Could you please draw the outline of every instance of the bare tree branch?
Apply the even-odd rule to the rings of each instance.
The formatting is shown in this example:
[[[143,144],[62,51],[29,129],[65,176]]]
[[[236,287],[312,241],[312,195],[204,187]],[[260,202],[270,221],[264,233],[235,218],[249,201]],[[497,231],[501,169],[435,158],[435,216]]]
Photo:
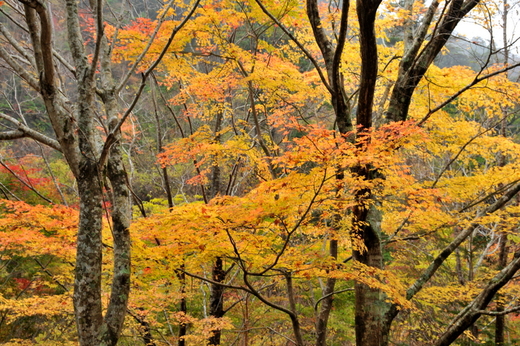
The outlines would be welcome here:
[[[116,92],[119,92],[126,84],[131,75],[134,73],[138,65],[140,64],[152,45],[160,29],[162,24],[164,23],[167,11],[173,4],[174,0],[170,0],[165,9],[158,20],[158,23],[150,37],[148,42],[144,49],[138,56],[128,71],[121,80],[120,84],[116,88]]]
[[[260,0],[255,0],[255,1],[266,15],[279,27],[280,27],[285,34],[293,41],[311,62],[316,69],[324,86],[332,93],[332,89],[330,85],[321,68],[316,60],[312,55],[303,45],[288,29],[285,25],[268,10]]]
[[[0,132],[0,140],[4,140],[15,139],[26,137],[31,138],[41,143],[61,152],[61,147],[58,141],[42,134],[30,128],[26,125],[12,117],[4,113],[0,113],[0,118],[4,119],[10,122],[17,127],[17,130],[10,131],[4,132]]]
[[[482,315],[497,316],[502,316],[507,314],[519,312],[520,310],[520,306],[519,308],[518,306],[513,308],[501,311],[497,311],[479,310],[475,310],[475,313]]]
[[[158,57],[142,75],[141,83],[130,105],[117,124],[108,135],[102,150],[98,163],[99,167],[103,167],[107,159],[110,148],[116,139],[116,134],[131,113],[138,101],[146,84],[147,79],[162,60],[162,59],[168,50],[176,35],[194,14],[201,0],[196,0],[194,5],[183,21],[174,28],[167,42]]]
[[[26,181],[16,173],[0,158],[0,165],[4,167],[12,175],[25,186],[36,194],[41,198],[47,202],[51,204],[54,204],[54,202],[48,198],[42,195],[30,182],[31,181]]]

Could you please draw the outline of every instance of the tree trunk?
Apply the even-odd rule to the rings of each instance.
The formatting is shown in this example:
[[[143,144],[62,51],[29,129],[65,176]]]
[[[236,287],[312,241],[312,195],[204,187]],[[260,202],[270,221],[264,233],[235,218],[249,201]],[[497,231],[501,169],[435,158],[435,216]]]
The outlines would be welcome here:
[[[504,346],[505,344],[505,315],[498,315],[497,317],[496,315],[495,328],[495,346]],[[497,302],[497,306],[496,311],[499,312],[503,312],[504,310],[503,304],[499,302]],[[497,295],[497,299],[501,296]]]
[[[185,317],[187,313],[187,301],[185,296],[186,292],[186,275],[184,272],[184,264],[182,264],[181,269],[177,274],[178,280],[179,278],[181,288],[180,292],[182,296],[179,306],[179,312],[183,313]],[[186,343],[185,338],[187,334],[187,323],[181,322],[179,326],[178,339],[178,346],[185,346]]]
[[[128,80],[132,69],[117,87],[112,77],[111,48],[104,34],[103,1],[91,1],[88,15],[92,14],[95,26],[94,50],[88,53],[80,23],[79,3],[75,0],[65,0],[62,4],[66,13],[67,51],[72,59],[72,67],[53,47],[53,22],[48,9],[48,1],[26,0],[21,2],[23,7],[11,2],[4,4],[16,10],[5,17],[24,30],[24,23],[15,23],[19,19],[24,20],[31,42],[30,47],[21,45],[12,38],[7,30],[2,30],[2,34],[6,39],[0,47],[0,57],[5,65],[42,96],[49,120],[57,139],[52,139],[25,126],[15,119],[5,119],[23,130],[0,139],[28,137],[62,152],[76,180],[79,193],[80,213],[77,237],[77,248],[73,302],[80,346],[117,345],[126,312],[130,287],[130,236],[128,230],[131,218],[131,205],[129,189],[120,146],[120,127],[141,94],[146,78],[161,60],[177,32],[193,14],[200,2],[196,3],[183,22],[174,29],[161,54],[148,70],[130,108],[120,119],[117,96]],[[113,238],[113,275],[109,303],[104,317],[102,311],[101,299],[102,249],[102,220],[105,215],[103,208],[105,194],[104,189],[110,190],[112,204],[110,225]],[[100,133],[97,127],[104,118],[99,107],[99,98],[104,105],[107,122],[103,126],[109,133]],[[62,87],[72,75],[74,79],[75,89],[69,99],[66,94],[70,87]],[[65,66],[69,72],[67,77],[58,75],[60,66]],[[104,186],[105,173],[110,185]],[[102,141],[103,135],[107,135],[107,142]]]
[[[213,265],[212,272],[212,278],[213,282],[210,286],[210,316],[217,318],[221,318],[225,315],[224,306],[224,287],[219,283],[223,283],[226,277],[223,261],[221,257],[217,257]],[[211,179],[209,189],[209,194],[211,199],[222,193],[221,186],[221,171],[218,162],[216,162],[212,169]],[[220,134],[223,117],[223,113],[220,112],[216,115],[214,133],[216,142],[220,142],[221,139]],[[220,345],[221,335],[221,329],[214,329],[208,341],[208,345]]]
[[[507,43],[509,5],[507,0],[503,0],[502,17],[502,38],[504,45],[504,64],[509,65],[509,47]],[[501,314],[496,316],[495,327],[495,346],[505,346],[506,315]],[[507,233],[505,233],[500,235],[499,244],[499,254],[498,269],[501,270],[506,266],[508,253],[507,244]],[[507,109],[503,111],[504,115],[501,124],[501,135],[505,137],[506,135],[506,129]],[[497,294],[496,312],[504,312],[504,305],[500,298],[500,294]],[[499,165],[504,166],[506,163],[506,156],[501,154]],[[506,76],[509,77],[509,73],[506,72]]]
[[[101,301],[101,273],[102,255],[101,222],[103,214],[101,192],[101,184],[98,175],[96,163],[85,161],[80,168],[80,175],[78,179],[78,189],[80,193],[80,218],[77,239],[77,248],[75,272],[74,293],[73,298],[77,329],[80,345],[98,345],[98,337],[103,319]]]
[[[336,118],[336,125],[341,135],[349,135],[349,140],[353,139],[351,134],[353,127],[351,116],[350,104],[347,100],[341,73],[340,72],[341,58],[345,44],[348,25],[349,1],[343,1],[341,8],[342,12],[338,40],[336,47],[333,47],[332,43],[328,38],[326,33],[323,28],[319,11],[318,1],[314,0],[308,0],[306,6],[306,12],[310,22],[316,42],[319,47],[325,62],[325,66],[327,71],[328,81],[322,80],[329,91]],[[326,280],[325,288],[322,293],[324,298],[321,303],[319,312],[317,316],[316,329],[317,336],[316,341],[316,346],[323,346],[327,344],[327,333],[329,316],[333,306],[336,279],[330,278]],[[329,254],[336,260],[338,256],[338,241],[333,239],[329,243]],[[338,168],[336,179],[340,187],[344,176],[343,168]],[[337,214],[336,224],[340,221],[343,216]]]
[[[316,328],[317,336],[316,342],[316,346],[327,346],[327,329],[329,316],[332,309],[333,304],[334,296],[333,292],[335,287],[336,279],[332,278],[327,278],[325,288],[321,294],[325,297],[322,301],[320,311],[317,318]],[[329,252],[331,256],[335,259],[337,259],[338,253],[338,240],[332,239],[329,243]]]
[[[373,105],[375,86],[378,70],[376,39],[374,29],[377,10],[380,4],[380,0],[362,0],[357,2],[357,14],[360,26],[360,46],[362,62],[357,116],[357,123],[361,135],[372,127]],[[383,269],[380,229],[381,211],[373,204],[371,188],[362,188],[355,193],[356,204],[353,209],[353,228],[351,235],[353,246],[353,258],[363,264],[379,269]],[[380,290],[358,282],[355,286],[355,330],[357,346],[379,346],[383,344],[383,319],[386,311],[384,297]],[[371,168],[366,166],[358,166],[353,169],[353,173],[361,179],[367,181],[373,180],[376,176],[371,172]]]
[[[495,346],[505,346],[505,315],[500,314],[496,316],[495,327]],[[507,234],[505,233],[500,235],[499,242],[499,258],[498,269],[501,270],[506,267],[507,263],[507,257],[508,253],[507,246]],[[504,305],[500,298],[500,294],[497,294],[496,312],[504,312]]]
[[[214,264],[212,272],[212,279],[216,284],[211,284],[210,309],[210,315],[216,318],[220,318],[224,316],[223,299],[224,287],[216,283],[221,283],[225,280],[226,273],[223,267],[223,262],[221,257],[217,257]],[[208,345],[220,345],[221,333],[220,329],[212,330],[212,335],[208,341]]]
[[[24,2],[25,19],[30,32],[34,55],[34,66],[41,79],[36,82],[27,71],[0,50],[0,56],[23,78],[42,95],[48,115],[59,145],[52,145],[63,153],[77,181],[80,201],[80,216],[77,237],[77,248],[73,302],[80,345],[113,345],[117,343],[124,319],[130,284],[130,240],[128,230],[131,212],[129,196],[119,143],[114,144],[108,156],[107,175],[111,185],[112,197],[112,231],[114,242],[114,272],[111,295],[105,318],[102,313],[101,296],[102,249],[103,189],[102,172],[106,164],[99,159],[101,143],[94,121],[97,104],[94,78],[96,66],[91,66],[88,61],[79,22],[78,5],[76,1],[66,0],[68,42],[75,68],[77,102],[72,107],[60,85],[53,53],[53,32],[52,21],[45,4],[35,1]],[[98,42],[102,87],[98,89],[105,104],[110,131],[117,122],[117,105],[112,81],[107,79],[111,72],[106,40],[102,37]],[[97,17],[102,16],[97,2],[92,8]],[[39,139],[45,144],[54,142]]]
[[[385,297],[380,290],[359,282],[355,284],[355,324],[356,346],[379,346],[385,344],[383,337],[386,333],[383,324],[387,306],[385,302]],[[355,229],[352,233],[352,238],[354,250],[353,255],[354,259],[365,265],[379,269],[383,268],[380,236],[379,223],[373,219],[371,214],[379,214],[379,209],[362,207],[361,201],[354,208],[353,214],[355,222]],[[365,198],[363,191],[359,193]]]
[[[107,175],[111,184],[112,198],[112,210],[111,214],[112,224],[112,233],[114,245],[113,254],[113,274],[110,298],[101,333],[101,345],[116,345],[119,339],[126,313],[128,303],[130,288],[131,266],[131,244],[129,228],[131,220],[131,198],[129,189],[127,185],[127,175],[124,168],[121,154],[118,142],[112,147],[107,167]]]
[[[387,120],[392,121],[406,121],[412,97],[419,83],[428,69],[447,42],[455,28],[462,18],[478,4],[481,0],[452,0],[447,9],[438,22],[433,25],[436,25],[434,35],[430,39],[427,45],[423,46],[431,24],[434,18],[440,2],[437,0],[433,0],[427,12],[423,17],[420,25],[415,32],[414,38],[413,42],[406,42],[410,44],[401,60],[397,79],[394,86],[387,112]]]

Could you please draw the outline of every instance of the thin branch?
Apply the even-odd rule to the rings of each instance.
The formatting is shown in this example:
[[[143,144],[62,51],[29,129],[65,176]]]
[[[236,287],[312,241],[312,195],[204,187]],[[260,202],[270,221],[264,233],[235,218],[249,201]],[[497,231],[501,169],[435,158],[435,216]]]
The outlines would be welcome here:
[[[201,0],[197,0],[191,10],[181,23],[174,28],[166,44],[158,57],[142,75],[142,80],[138,90],[135,95],[133,100],[128,108],[117,124],[108,135],[99,159],[99,166],[103,167],[108,157],[109,152],[117,137],[116,135],[119,131],[121,127],[134,108],[142,93],[146,84],[147,79],[161,61],[172,43],[176,35],[184,26],[193,15],[195,12]]]
[[[519,182],[520,182],[520,178],[515,180],[505,185],[481,198],[465,206],[459,210],[458,209],[458,213],[461,213],[481,203],[498,194],[506,190],[510,187]]]
[[[501,69],[480,77],[477,76],[472,82],[458,91],[446,100],[436,107],[428,112],[418,123],[418,126],[422,126],[432,115],[446,106],[455,100],[459,96],[480,82],[508,71],[516,68],[520,66],[520,62],[515,64],[511,65]]]
[[[507,116],[508,115],[506,115],[494,124],[487,129],[478,133],[468,140],[452,158],[445,166],[441,171],[436,179],[432,185],[433,190],[443,175],[448,169],[458,158],[464,151],[468,145],[469,145],[475,140],[487,132],[491,131],[495,126],[504,120]]]
[[[47,202],[51,204],[54,204],[54,202],[37,191],[31,184],[27,182],[23,179],[8,166],[4,163],[2,159],[0,157],[0,165],[4,167],[7,170],[18,180],[25,186],[35,193],[41,198]]]
[[[165,20],[165,18],[167,11],[165,10],[162,14],[158,21],[158,24],[151,35],[149,41],[145,47],[136,59],[128,71],[122,79],[120,83],[116,88],[116,93],[120,91],[124,87],[128,80],[135,71],[138,65],[143,59],[148,52],[154,41],[160,29],[162,24]],[[170,1],[165,8],[169,9],[175,0],[170,0]]]
[[[54,49],[53,50],[53,54],[61,63],[73,76],[77,78],[75,69],[60,53]]]
[[[296,345],[297,344],[294,340],[270,327],[267,327],[267,329],[273,333],[282,337],[288,341],[289,342]]]
[[[44,162],[55,187],[62,200],[62,204],[68,207],[69,206],[58,181],[52,169],[45,153],[42,146],[39,142],[36,142],[39,148],[41,153],[41,157],[43,158]]]
[[[12,58],[16,56],[10,54],[4,47],[3,45],[0,45],[0,58],[4,60],[14,71],[14,72],[32,87],[36,91],[40,92],[40,86],[38,80],[28,71]]]
[[[158,92],[162,99],[164,104],[172,116],[178,128],[182,138],[186,137],[181,125],[174,111],[166,99],[160,88],[156,77],[154,73],[152,73],[152,77],[157,87]]]
[[[37,21],[37,11],[26,3],[24,5],[25,16],[25,20],[27,24],[29,32],[29,35],[31,39],[31,43],[33,48],[34,59],[29,59],[29,61],[33,62],[33,65],[36,69],[38,75],[40,75],[44,69],[43,62],[43,55],[41,43],[41,36],[40,29],[39,25]],[[13,43],[10,44],[13,45]]]
[[[413,34],[415,39],[411,47],[404,47],[407,49],[402,59],[402,69],[408,69],[415,60],[420,48],[424,43],[425,38],[434,16],[437,11],[439,4],[439,0],[434,0],[430,5],[423,19],[419,28]]]
[[[34,257],[33,258],[35,261],[47,275],[63,289],[67,292],[71,291],[55,277],[47,268],[47,266],[44,266],[38,258]]]
[[[15,39],[8,30],[6,30],[4,25],[0,22],[0,32],[7,40],[12,47],[17,51],[30,63],[34,66],[36,65],[36,64],[33,57],[29,54],[29,52],[20,45],[18,40]]]
[[[40,21],[40,32],[39,38],[40,42],[34,42],[33,44],[36,62],[39,68],[39,51],[41,48],[41,62],[43,69],[43,75],[40,82],[47,88],[54,87],[55,73],[53,57],[52,36],[52,26],[51,21],[48,15],[47,7],[42,3],[36,0],[30,0],[26,2],[21,1],[28,4],[27,5],[35,9],[38,14]]]
[[[254,94],[254,89],[252,81],[250,80],[247,81],[250,104],[251,114],[253,115],[253,119],[255,127],[255,133],[257,137],[259,143],[264,153],[268,157],[272,156],[263,139],[262,133],[258,117],[258,113],[256,108]],[[235,60],[243,75],[247,78],[249,77],[249,73],[248,73],[243,65],[238,59],[233,59]],[[271,164],[269,162],[270,170],[274,178],[276,178]]]
[[[96,40],[93,58],[92,58],[90,70],[90,75],[89,79],[93,79],[97,69],[97,66],[100,56],[101,49],[104,36],[103,12],[102,0],[97,0],[95,3],[96,9],[95,7],[96,17]]]
[[[514,275],[520,268],[520,252],[516,251],[513,259],[506,267],[496,274],[482,290],[473,300],[470,304],[465,307],[451,322],[436,342],[432,343],[432,345],[439,346],[446,346],[450,345],[470,326],[481,316],[480,311],[486,312],[485,309],[497,292],[509,282]]]
[[[519,312],[520,310],[520,306],[518,306],[513,308],[501,311],[497,311],[477,310],[473,311],[478,314],[484,315],[495,316],[501,316],[512,313]]]
[[[477,221],[480,217],[488,215],[493,213],[504,206],[508,202],[520,191],[520,183],[518,183],[511,188],[500,198],[494,203],[490,205],[478,215],[475,218],[468,227],[461,231],[457,237],[440,253],[423,273],[406,291],[406,298],[409,300],[415,296],[415,294],[419,292],[456,248],[474,231],[479,224]]]
[[[272,264],[266,267],[265,269],[258,273],[248,273],[248,275],[255,276],[262,276],[277,265],[281,257],[284,253],[288,246],[292,236],[299,228],[301,224],[305,219],[310,212],[324,184],[327,179],[327,171],[325,168],[321,182],[314,194],[306,209],[302,215],[290,231],[287,228],[287,236],[283,245],[279,252],[277,254],[275,259]],[[281,219],[281,223],[285,228],[285,223]]]
[[[7,6],[0,6],[0,13],[2,13],[5,17],[9,19],[11,23],[12,23],[20,29],[26,33],[28,33],[28,31],[26,27],[21,24],[21,21],[15,19],[12,15],[11,11],[7,12],[3,9]],[[9,4],[9,8],[13,10],[19,15],[23,15],[20,11],[12,6],[12,4]]]
[[[246,288],[241,286],[236,286],[219,282],[194,274],[188,272],[183,270],[177,269],[179,271],[189,276],[214,285],[218,285],[223,287],[225,288],[241,290],[251,294],[253,294],[253,292]]]
[[[58,141],[42,134],[41,133],[30,128],[26,125],[14,118],[4,113],[0,113],[0,118],[4,119],[10,122],[17,127],[17,130],[2,132],[0,132],[0,140],[8,140],[21,138],[26,137],[34,139],[38,142],[48,146],[56,150],[62,152],[61,147]]]
[[[6,192],[13,197],[18,201],[22,201],[22,199],[17,196],[11,191],[2,183],[0,181],[0,190],[4,193],[4,197],[5,195],[8,200]]]
[[[279,27],[280,27],[285,34],[293,41],[311,62],[316,69],[319,75],[322,82],[331,94],[332,93],[332,89],[327,80],[317,61],[311,54],[295,36],[289,31],[285,25],[284,25],[272,14],[269,11],[263,4],[260,0],[255,0],[255,1],[266,15]]]
[[[323,300],[331,296],[346,292],[350,291],[354,291],[354,288],[346,288],[348,289],[344,289],[332,292],[326,295],[321,297],[315,304],[314,306],[314,310],[317,311],[319,303]]]

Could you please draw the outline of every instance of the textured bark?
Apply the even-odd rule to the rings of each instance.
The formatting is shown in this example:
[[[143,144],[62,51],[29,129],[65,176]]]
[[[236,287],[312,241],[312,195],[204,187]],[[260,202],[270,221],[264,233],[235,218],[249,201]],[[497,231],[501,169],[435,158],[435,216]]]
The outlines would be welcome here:
[[[77,246],[73,302],[80,346],[116,345],[124,320],[130,285],[130,242],[128,229],[130,221],[131,207],[124,168],[118,142],[112,146],[107,165],[100,164],[99,159],[102,143],[95,124],[97,103],[96,92],[102,95],[109,124],[107,128],[112,129],[117,122],[118,107],[112,82],[109,50],[101,34],[98,38],[95,59],[100,59],[102,85],[96,91],[94,67],[89,64],[79,24],[78,5],[75,0],[65,1],[68,42],[75,68],[67,67],[76,77],[76,89],[72,99],[78,100],[73,103],[68,99],[65,91],[60,89],[60,82],[53,46],[53,29],[47,7],[43,1],[23,1],[24,16],[31,40],[32,56],[28,59],[32,65],[32,72],[18,64],[2,46],[0,56],[13,70],[42,96],[49,119],[56,136],[56,141],[46,137],[6,115],[1,117],[19,126],[17,131],[3,134],[0,139],[30,137],[62,152],[77,181],[80,203],[80,216],[77,235]],[[106,315],[102,314],[101,298],[102,240],[101,235],[104,199],[102,173],[105,168],[110,184],[112,206],[112,233],[114,237],[114,272],[111,294]],[[102,23],[100,7],[103,2],[96,2],[93,6],[98,22]],[[15,51],[23,55],[16,42],[8,39]],[[9,34],[2,28],[2,34],[9,38]],[[30,75],[39,75],[39,81]]]
[[[101,301],[101,274],[102,254],[101,223],[103,213],[101,187],[95,162],[86,161],[80,168],[80,175],[77,180],[80,197],[80,221],[78,229],[74,290],[73,300],[79,339],[81,345],[98,345],[97,339],[103,319]]]
[[[147,78],[159,63],[178,32],[192,16],[199,4],[198,0],[180,24],[173,29],[162,51],[145,73],[129,109],[121,116],[117,95],[130,78],[133,68],[122,79],[120,85],[116,86],[113,79],[111,61],[111,50],[104,33],[103,0],[90,0],[90,9],[95,21],[96,37],[92,52],[87,52],[80,25],[79,2],[75,0],[65,0],[57,6],[63,6],[66,14],[67,44],[73,64],[69,63],[53,49],[53,28],[47,2],[38,0],[20,0],[21,6],[11,3],[5,5],[16,8],[8,19],[14,21],[19,18],[25,21],[31,43],[29,49],[12,35],[0,23],[0,33],[4,39],[0,49],[0,59],[30,87],[41,95],[56,139],[49,138],[5,114],[0,114],[0,118],[12,123],[17,130],[0,132],[0,141],[28,137],[62,152],[77,182],[80,201],[80,217],[77,236],[77,248],[73,299],[79,342],[81,346],[116,345],[118,341],[125,317],[130,287],[130,245],[129,228],[131,216],[130,194],[120,146],[120,128],[140,97]],[[101,298],[102,250],[101,223],[104,215],[103,202],[109,198],[112,204],[110,225],[113,237],[113,275],[109,303],[104,317],[102,313]],[[75,90],[68,96],[69,89],[61,89],[62,77],[58,68],[63,66],[74,78]],[[106,117],[107,121],[104,126],[110,133],[101,134],[96,126]],[[134,69],[151,46],[151,40],[135,63]],[[111,196],[105,196],[104,190],[111,191]],[[99,106],[102,103],[105,107],[105,115]],[[164,22],[167,11],[159,20]],[[15,23],[17,27],[24,27],[23,23]],[[106,141],[101,140],[103,135],[107,135]]]
[[[77,181],[80,198],[80,222],[78,231],[74,291],[73,299],[79,340],[81,345],[99,345],[98,337],[103,321],[101,306],[101,281],[102,251],[101,222],[103,214],[102,203],[103,197],[101,176],[97,161],[98,149],[92,145],[95,143],[94,112],[94,90],[93,73],[88,63],[84,49],[79,24],[77,2],[70,0],[66,2],[67,10],[67,21],[69,42],[78,77],[76,85],[78,94],[78,100],[76,106],[77,111],[76,116],[79,130],[78,135],[79,139],[77,143],[80,153]]]
[[[109,303],[100,334],[100,345],[116,345],[121,331],[126,313],[128,303],[130,288],[131,262],[131,245],[129,229],[131,218],[131,200],[130,193],[127,183],[127,176],[126,171],[123,165],[123,160],[120,145],[119,140],[112,146],[106,171],[110,184],[112,208],[111,216],[112,222],[112,234],[114,243],[113,254],[113,275],[111,289],[111,293]],[[115,98],[111,97],[112,102],[106,102],[108,113],[116,113],[116,105]]]
[[[117,125],[119,120],[118,116],[120,109],[117,100],[116,85],[112,75],[110,49],[107,38],[102,36],[99,40],[100,70],[100,84],[97,89],[103,103],[108,120],[108,129],[110,133],[114,133],[116,139],[110,150],[106,167],[106,174],[109,181],[110,198],[112,205],[111,211],[113,246],[113,273],[110,298],[99,336],[99,345],[117,345],[126,314],[130,290],[131,264],[131,243],[129,230],[132,212],[131,207],[131,197],[126,170],[124,166],[121,145],[121,132]]]

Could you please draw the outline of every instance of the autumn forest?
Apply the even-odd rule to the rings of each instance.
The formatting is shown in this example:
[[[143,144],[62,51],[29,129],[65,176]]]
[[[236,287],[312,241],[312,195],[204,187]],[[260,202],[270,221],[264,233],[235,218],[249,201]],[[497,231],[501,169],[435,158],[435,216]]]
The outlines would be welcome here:
[[[0,0],[0,344],[4,345],[291,346],[365,346],[520,345],[520,61],[518,33],[520,3],[507,0],[57,0]]]

